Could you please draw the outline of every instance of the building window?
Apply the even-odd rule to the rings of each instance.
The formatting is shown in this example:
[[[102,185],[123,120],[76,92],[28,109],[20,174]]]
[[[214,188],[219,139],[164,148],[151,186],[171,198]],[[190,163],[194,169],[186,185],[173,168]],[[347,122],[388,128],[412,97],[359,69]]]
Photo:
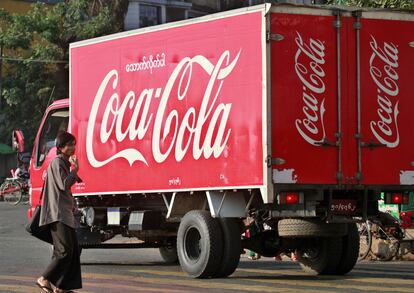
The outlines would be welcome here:
[[[140,23],[139,28],[160,24],[161,22],[161,10],[159,6],[144,5],[140,5],[139,10],[139,19]]]

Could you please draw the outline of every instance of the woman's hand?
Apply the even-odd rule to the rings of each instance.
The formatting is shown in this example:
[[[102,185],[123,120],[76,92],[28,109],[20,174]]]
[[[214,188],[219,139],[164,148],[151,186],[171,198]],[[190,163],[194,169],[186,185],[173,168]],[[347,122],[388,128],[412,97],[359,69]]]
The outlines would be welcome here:
[[[72,164],[73,168],[73,169],[76,173],[79,169],[79,165],[78,160],[76,156],[77,155],[74,155],[69,158],[69,162]]]

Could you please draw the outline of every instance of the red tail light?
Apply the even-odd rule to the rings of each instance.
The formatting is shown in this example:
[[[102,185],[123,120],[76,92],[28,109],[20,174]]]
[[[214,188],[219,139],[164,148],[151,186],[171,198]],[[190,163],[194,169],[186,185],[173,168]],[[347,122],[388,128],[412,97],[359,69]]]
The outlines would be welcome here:
[[[401,193],[391,192],[387,192],[386,194],[385,192],[384,203],[387,204],[408,204],[409,200],[409,198],[408,193]]]
[[[297,192],[281,192],[279,195],[279,204],[298,204],[303,203],[303,193]]]
[[[403,195],[401,194],[393,194],[391,197],[391,203],[396,204],[402,204],[403,202]]]
[[[295,193],[290,193],[286,195],[286,203],[289,204],[295,204],[299,203],[299,194]]]

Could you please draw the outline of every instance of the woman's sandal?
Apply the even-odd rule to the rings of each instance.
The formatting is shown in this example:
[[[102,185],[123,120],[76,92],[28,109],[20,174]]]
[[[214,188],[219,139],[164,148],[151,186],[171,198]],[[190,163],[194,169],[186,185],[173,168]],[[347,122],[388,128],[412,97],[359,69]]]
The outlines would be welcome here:
[[[47,293],[53,293],[54,291],[51,287],[43,285],[37,281],[36,280],[36,285],[43,291]]]

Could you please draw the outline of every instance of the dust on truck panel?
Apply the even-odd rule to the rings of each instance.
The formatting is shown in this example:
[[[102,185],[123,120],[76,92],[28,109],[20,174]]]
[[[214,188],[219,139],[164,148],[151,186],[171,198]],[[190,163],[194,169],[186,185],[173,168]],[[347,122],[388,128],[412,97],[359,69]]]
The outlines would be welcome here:
[[[413,42],[414,14],[377,11],[356,14],[349,11],[336,16],[331,10],[282,8],[271,14],[271,29],[273,35],[279,36],[272,44],[272,157],[284,164],[274,165],[273,177],[274,183],[291,184],[324,184],[405,185],[414,185],[414,146],[412,120],[414,113],[414,102],[411,87],[414,70],[414,46]]]
[[[83,163],[80,175],[84,182],[75,187],[74,194],[116,193],[173,190],[184,190],[243,187],[259,187],[264,184],[263,101],[265,94],[263,66],[264,36],[264,12],[256,10],[248,13],[189,23],[117,35],[108,39],[100,39],[72,44],[70,51],[70,66],[71,92],[70,96],[71,130],[78,138],[78,155]]]

